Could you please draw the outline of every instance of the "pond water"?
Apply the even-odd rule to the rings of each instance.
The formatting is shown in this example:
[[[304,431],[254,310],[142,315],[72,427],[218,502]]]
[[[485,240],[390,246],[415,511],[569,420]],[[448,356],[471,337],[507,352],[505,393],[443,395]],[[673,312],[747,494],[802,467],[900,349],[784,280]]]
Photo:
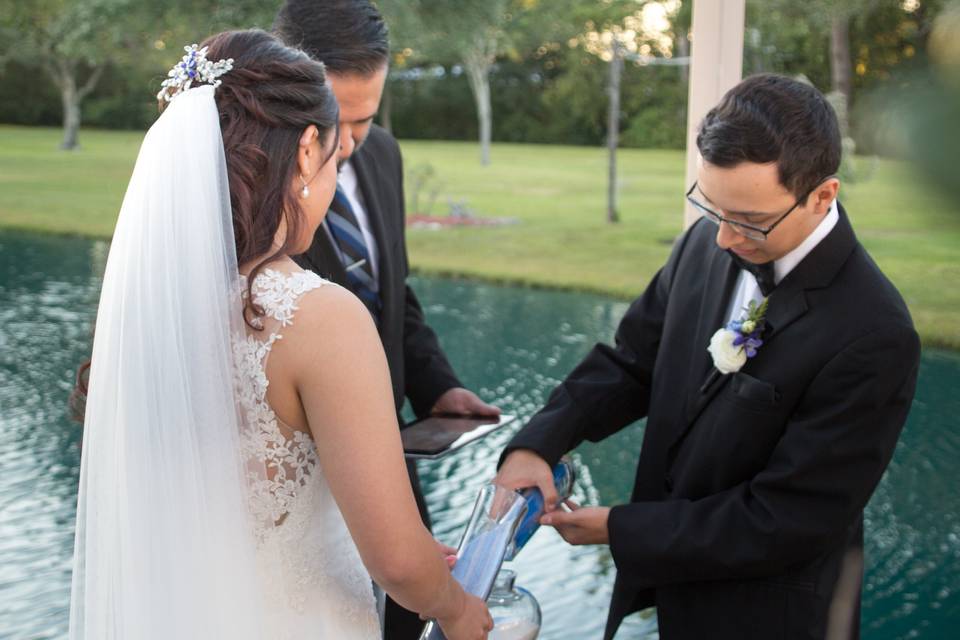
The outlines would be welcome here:
[[[106,242],[0,232],[0,639],[62,638],[66,635],[80,432],[66,417],[65,402],[77,363],[88,354],[92,321],[107,250]],[[918,394],[891,466],[867,508],[867,566],[862,616],[863,638],[871,640],[960,638],[960,432],[957,428],[960,411],[960,355],[930,350],[923,354]],[[609,341],[627,304],[598,296],[531,290],[424,277],[412,279],[428,317],[465,382],[508,412],[528,416],[541,406],[551,390],[597,340]],[[614,575],[613,561],[603,547],[569,547],[551,530],[543,528],[512,564],[519,584],[532,591],[543,608],[542,640],[600,638]],[[496,459],[510,434],[503,432],[438,462],[420,463],[438,538],[455,545],[481,485],[492,475]],[[573,454],[578,473],[577,497],[581,503],[614,504],[628,499],[643,428],[639,423],[598,444],[584,444]],[[641,637],[645,622],[635,617],[618,637]]]

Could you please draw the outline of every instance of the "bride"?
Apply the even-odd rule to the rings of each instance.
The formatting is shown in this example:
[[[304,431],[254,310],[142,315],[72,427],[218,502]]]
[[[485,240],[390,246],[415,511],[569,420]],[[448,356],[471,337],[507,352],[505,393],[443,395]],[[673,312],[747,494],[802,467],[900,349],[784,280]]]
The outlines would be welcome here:
[[[493,623],[483,601],[465,593],[451,576],[442,550],[421,523],[404,465],[386,363],[373,321],[363,305],[348,292],[299,267],[288,257],[306,250],[328,207],[335,189],[338,109],[320,64],[261,30],[220,33],[188,51],[164,83],[159,97],[166,108],[144,139],[118,220],[103,281],[90,372],[81,465],[70,630],[73,639],[305,638],[368,639],[381,637],[373,581],[404,606],[438,622],[449,639],[485,638]]]

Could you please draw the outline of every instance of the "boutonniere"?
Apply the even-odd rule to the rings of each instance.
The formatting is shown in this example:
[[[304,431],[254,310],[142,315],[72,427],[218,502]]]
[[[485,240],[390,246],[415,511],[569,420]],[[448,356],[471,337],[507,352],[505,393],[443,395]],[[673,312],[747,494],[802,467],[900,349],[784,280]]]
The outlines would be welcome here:
[[[725,327],[720,329],[712,336],[708,349],[712,357],[714,366],[722,375],[737,372],[742,368],[749,358],[753,358],[763,343],[761,337],[765,324],[765,318],[769,300],[765,298],[759,305],[755,300],[751,300],[746,310],[746,315],[739,320],[732,321]]]

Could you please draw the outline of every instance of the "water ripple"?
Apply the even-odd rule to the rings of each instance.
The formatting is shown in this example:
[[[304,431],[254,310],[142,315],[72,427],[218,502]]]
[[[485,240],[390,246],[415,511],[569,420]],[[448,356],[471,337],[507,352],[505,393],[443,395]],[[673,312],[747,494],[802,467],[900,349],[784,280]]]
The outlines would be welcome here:
[[[67,623],[80,431],[67,420],[64,403],[76,368],[89,349],[92,316],[106,253],[105,243],[0,233],[0,398],[0,639],[64,638]],[[924,355],[917,399],[893,460],[867,510],[866,571],[863,605],[863,635],[866,640],[955,637],[960,613],[960,495],[955,488],[960,465],[960,394],[960,356],[930,351]],[[597,340],[609,341],[627,305],[594,296],[503,288],[441,279],[415,279],[414,286],[463,381],[508,412],[527,418],[544,403],[551,390]],[[600,638],[615,574],[613,560],[605,547],[570,547],[550,528],[542,529],[512,564],[519,582],[537,597],[544,612],[543,640]],[[496,463],[515,426],[445,459],[420,465],[438,539],[456,545],[480,487],[494,474]],[[628,500],[644,425],[636,424],[598,444],[584,444],[572,454],[578,477],[575,498],[583,504],[614,504]],[[636,617],[625,626],[626,637],[642,637],[646,622]]]

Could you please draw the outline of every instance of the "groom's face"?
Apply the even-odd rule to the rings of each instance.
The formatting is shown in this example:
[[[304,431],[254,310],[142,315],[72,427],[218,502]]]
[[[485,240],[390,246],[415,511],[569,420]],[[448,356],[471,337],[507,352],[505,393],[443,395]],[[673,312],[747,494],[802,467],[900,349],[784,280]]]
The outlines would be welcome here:
[[[780,184],[777,163],[758,164],[747,162],[728,168],[719,167],[699,158],[697,184],[707,206],[727,218],[765,229],[776,223],[797,201],[796,195]],[[730,250],[749,262],[760,264],[779,259],[798,246],[817,226],[827,212],[836,192],[836,179],[832,181],[829,189],[816,189],[805,202],[798,205],[762,240],[748,238],[726,224],[720,224],[717,229],[716,243],[720,248]]]
[[[387,65],[371,74],[357,74],[351,73],[343,74],[328,72],[328,80],[340,106],[340,146],[338,162],[344,162],[362,145],[368,134],[378,110],[387,74]]]

